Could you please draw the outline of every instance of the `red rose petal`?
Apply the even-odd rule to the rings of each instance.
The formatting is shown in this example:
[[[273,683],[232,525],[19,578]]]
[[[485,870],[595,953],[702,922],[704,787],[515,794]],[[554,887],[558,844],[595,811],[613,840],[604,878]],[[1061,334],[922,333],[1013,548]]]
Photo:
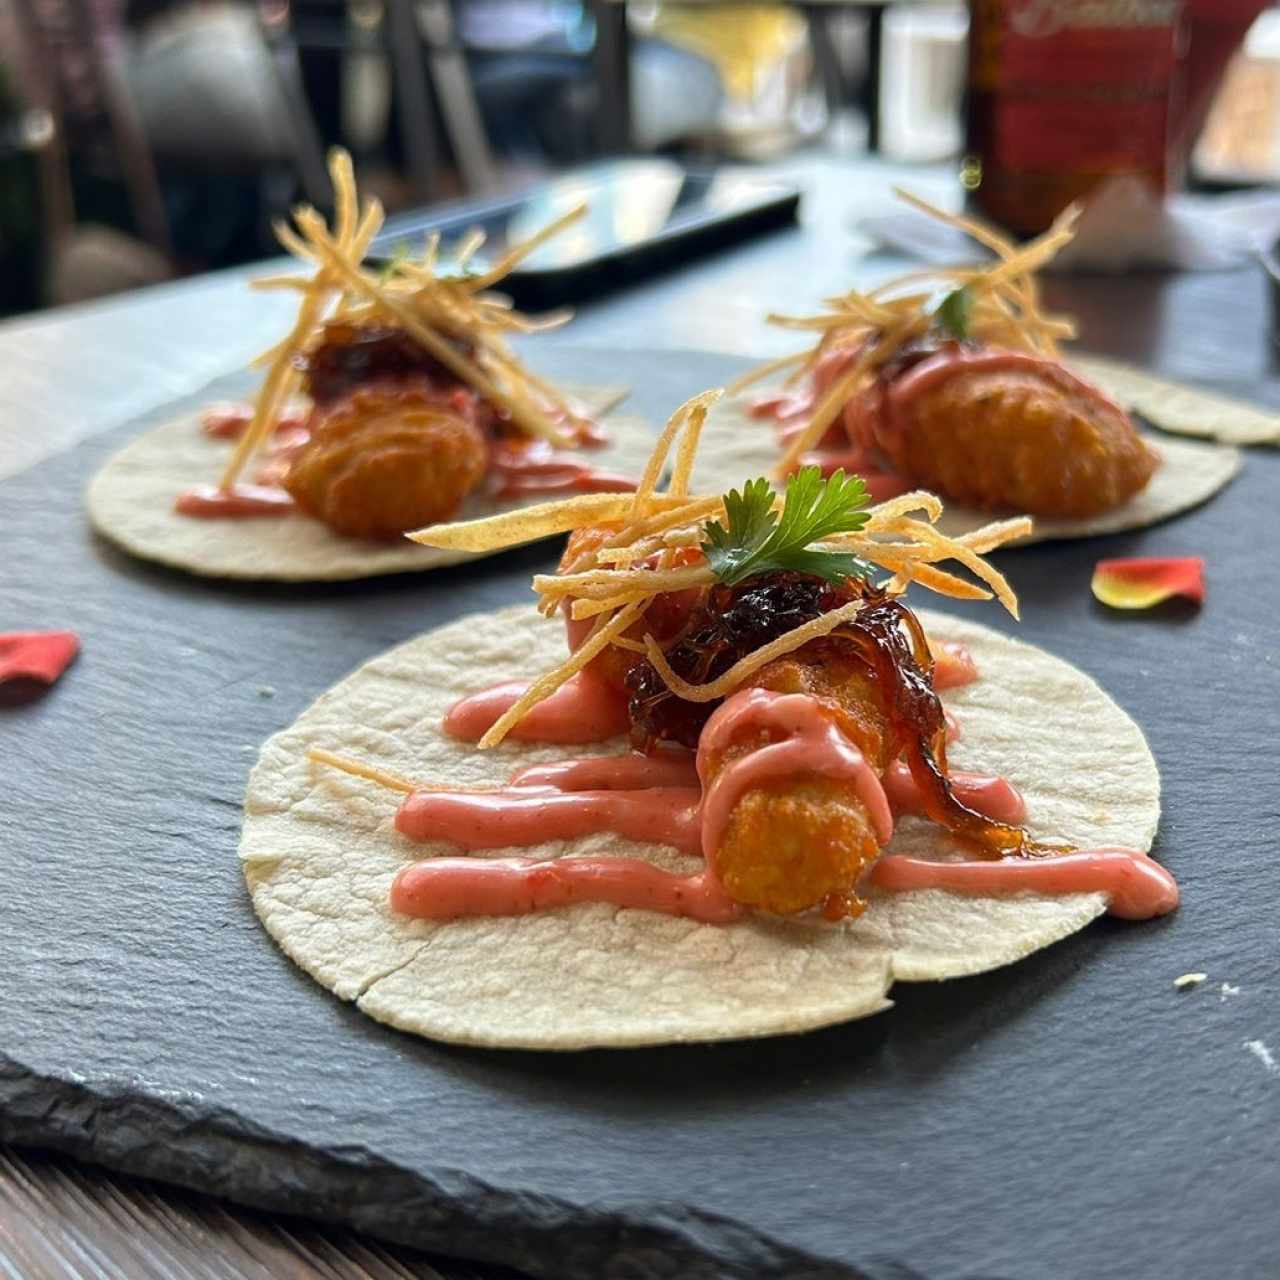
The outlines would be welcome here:
[[[1098,561],[1095,567],[1091,587],[1096,598],[1111,607],[1125,609],[1143,609],[1152,607],[1174,596],[1180,596],[1199,603],[1205,598],[1204,561],[1201,557],[1162,558],[1158,557],[1133,557]]]
[[[0,682],[24,678],[35,679],[50,685],[57,680],[79,651],[79,640],[74,632],[64,631],[47,632],[20,632],[0,634]]]

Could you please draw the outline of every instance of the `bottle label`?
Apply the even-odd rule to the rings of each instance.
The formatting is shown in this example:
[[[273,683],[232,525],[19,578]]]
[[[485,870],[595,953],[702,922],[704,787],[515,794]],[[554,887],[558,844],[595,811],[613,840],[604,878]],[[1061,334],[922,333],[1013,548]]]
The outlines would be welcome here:
[[[1165,173],[1181,8],[1179,0],[1008,0],[1002,5],[978,4],[987,19],[974,52],[974,85],[991,93],[987,160],[1006,170],[1045,173]]]

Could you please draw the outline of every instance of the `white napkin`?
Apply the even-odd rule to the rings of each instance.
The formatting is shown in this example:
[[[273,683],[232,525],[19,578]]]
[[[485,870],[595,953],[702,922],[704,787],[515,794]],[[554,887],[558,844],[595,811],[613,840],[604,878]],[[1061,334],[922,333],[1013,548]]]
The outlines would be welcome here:
[[[1098,187],[1087,202],[1074,241],[1063,249],[1047,269],[1054,271],[1087,271],[1122,272],[1134,269],[1222,270],[1237,266],[1262,249],[1269,248],[1280,233],[1280,193],[1246,193],[1222,195],[1176,195],[1162,200],[1147,184],[1134,177],[1116,177]],[[877,244],[929,263],[946,264],[991,256],[961,232],[895,200],[894,206],[861,217],[856,228]]]

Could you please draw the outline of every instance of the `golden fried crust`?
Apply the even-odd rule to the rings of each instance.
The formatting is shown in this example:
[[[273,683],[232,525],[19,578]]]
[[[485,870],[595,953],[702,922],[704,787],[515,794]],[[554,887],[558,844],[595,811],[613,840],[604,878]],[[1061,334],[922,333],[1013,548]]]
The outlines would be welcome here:
[[[735,806],[715,855],[716,876],[736,901],[783,916],[819,907],[832,919],[857,917],[867,905],[857,894],[856,885],[881,852],[866,809],[845,782],[809,777],[789,779],[746,791]],[[779,693],[801,693],[819,699],[878,775],[886,768],[893,753],[892,736],[878,686],[866,667],[834,645],[820,639],[760,669],[749,683]],[[767,743],[762,736],[756,740],[736,743],[718,760],[707,761],[710,779],[732,760]]]
[[[981,508],[1010,508],[1036,515],[1079,518],[1107,511],[1144,488],[1159,461],[1122,411],[1105,400],[1068,389],[1030,371],[962,372],[919,396],[905,430],[890,430],[878,441],[900,473],[956,501]]]
[[[789,915],[820,906],[834,917],[859,915],[866,905],[854,888],[881,851],[864,808],[846,786],[835,780],[812,778],[792,780],[746,792],[735,806],[715,857],[716,873],[723,887],[736,901],[774,914]]]
[[[482,478],[487,468],[487,448],[479,428],[470,420],[409,394],[368,389],[357,392],[325,413],[313,415],[310,439],[295,458],[283,482],[301,509],[348,537],[394,539],[406,531],[449,518]]]

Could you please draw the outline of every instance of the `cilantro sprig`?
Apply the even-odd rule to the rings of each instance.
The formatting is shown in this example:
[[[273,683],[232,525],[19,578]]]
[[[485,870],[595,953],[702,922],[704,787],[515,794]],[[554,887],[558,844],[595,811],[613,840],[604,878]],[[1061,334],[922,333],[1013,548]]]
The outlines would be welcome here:
[[[774,510],[776,492],[764,477],[748,481],[740,493],[733,489],[724,498],[727,527],[718,521],[707,524],[702,549],[710,566],[720,580],[730,586],[757,574],[779,570],[804,572],[837,583],[853,577],[866,578],[873,568],[854,554],[818,549],[810,545],[833,535],[859,531],[868,521],[869,495],[861,478],[839,470],[824,480],[818,467],[809,465],[789,480],[781,514]]]
[[[399,271],[402,265],[409,260],[411,251],[409,243],[406,239],[400,239],[393,245],[390,253],[382,264],[378,278],[380,284],[384,284],[391,280]]]
[[[936,308],[934,314],[940,325],[956,339],[963,340],[968,337],[970,322],[974,299],[972,290],[967,284],[952,290],[944,296]]]

